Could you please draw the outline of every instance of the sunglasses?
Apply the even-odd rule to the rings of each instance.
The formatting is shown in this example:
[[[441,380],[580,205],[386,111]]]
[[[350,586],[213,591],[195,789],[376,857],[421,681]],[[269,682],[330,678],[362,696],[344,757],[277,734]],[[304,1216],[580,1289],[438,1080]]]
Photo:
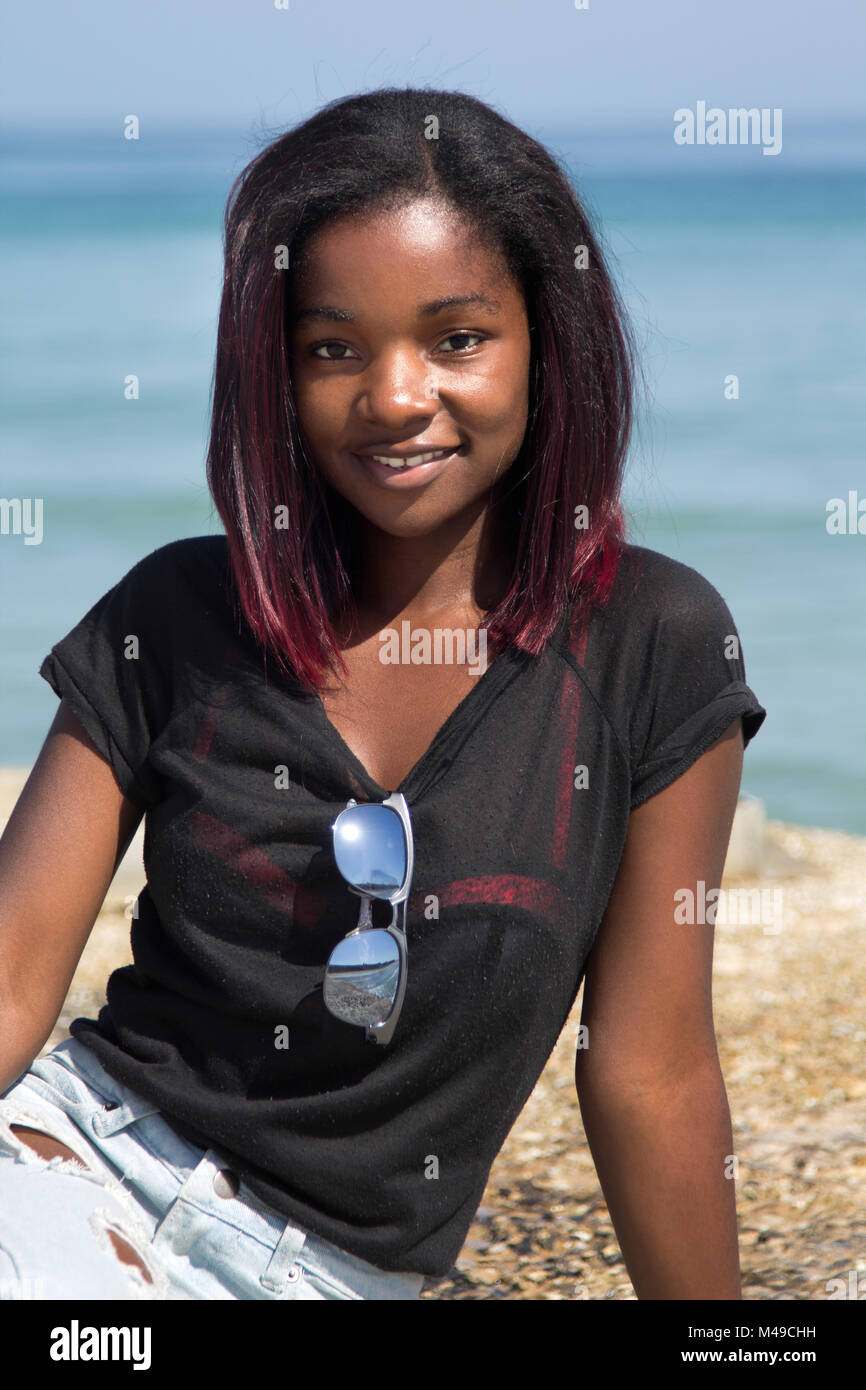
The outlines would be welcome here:
[[[413,871],[414,846],[408,805],[402,793],[393,793],[381,803],[358,803],[352,798],[331,826],[335,861],[350,890],[362,898],[358,924],[331,952],[324,975],[323,1000],[330,1013],[343,1021],[365,1027],[365,1040],[378,1044],[390,1043],[402,1007],[407,973],[406,911]],[[372,918],[372,898],[391,903],[392,919],[388,928],[376,928]],[[398,906],[402,905],[402,927],[398,922]]]

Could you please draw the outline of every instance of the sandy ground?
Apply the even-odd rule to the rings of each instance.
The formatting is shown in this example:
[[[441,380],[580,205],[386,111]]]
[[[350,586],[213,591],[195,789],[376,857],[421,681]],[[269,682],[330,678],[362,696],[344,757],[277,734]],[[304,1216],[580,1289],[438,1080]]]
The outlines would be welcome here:
[[[830,1297],[829,1281],[838,1278],[866,1301],[866,956],[862,945],[866,905],[866,838],[772,821],[756,825],[753,804],[738,810],[723,887],[781,889],[782,915],[762,924],[717,923],[714,974],[716,1032],[732,1115],[739,1174],[737,1192],[744,1297],[751,1300],[822,1300]],[[573,1076],[582,991],[547,1065],[492,1168],[483,1202],[450,1277],[426,1283],[421,1299],[635,1299],[582,1129]],[[78,1015],[96,1016],[110,970],[131,961],[126,908],[144,883],[141,828],[114,878],[45,1051],[67,1036],[69,1022]],[[0,768],[0,831],[30,770]]]

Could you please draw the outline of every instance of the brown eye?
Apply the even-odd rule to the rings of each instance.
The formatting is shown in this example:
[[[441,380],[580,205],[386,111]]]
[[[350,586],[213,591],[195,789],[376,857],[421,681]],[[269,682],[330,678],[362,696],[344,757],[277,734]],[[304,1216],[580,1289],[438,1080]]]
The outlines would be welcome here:
[[[348,352],[346,345],[335,341],[328,342],[316,345],[311,349],[313,355],[318,357],[322,360],[333,361],[342,361],[348,359],[341,357],[334,357],[330,356],[324,357],[320,357],[320,349],[327,349],[334,348],[342,350],[344,352]]]
[[[466,331],[459,331],[448,336],[443,342],[453,341],[455,339],[476,338],[479,342],[483,340],[482,335]],[[464,347],[450,350],[455,353],[471,350],[465,346]]]

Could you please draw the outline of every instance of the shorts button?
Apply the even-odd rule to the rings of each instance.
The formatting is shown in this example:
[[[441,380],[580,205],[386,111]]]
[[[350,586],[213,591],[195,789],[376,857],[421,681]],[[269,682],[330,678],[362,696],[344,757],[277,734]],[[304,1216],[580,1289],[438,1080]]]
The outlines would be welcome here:
[[[298,1280],[300,1276],[300,1270],[298,1266],[294,1265],[289,1270],[287,1278],[289,1282],[294,1282]]]
[[[215,1175],[213,1181],[214,1190],[220,1197],[229,1198],[236,1196],[240,1188],[240,1182],[236,1174],[230,1170],[219,1170]]]

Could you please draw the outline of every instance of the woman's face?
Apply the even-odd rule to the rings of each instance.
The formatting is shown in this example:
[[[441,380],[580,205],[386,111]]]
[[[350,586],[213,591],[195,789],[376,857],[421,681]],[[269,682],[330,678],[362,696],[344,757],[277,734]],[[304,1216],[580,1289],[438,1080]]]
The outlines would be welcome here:
[[[526,428],[529,402],[530,337],[524,298],[501,256],[488,251],[451,209],[430,200],[417,200],[398,212],[343,218],[320,229],[309,241],[298,266],[289,308],[289,339],[294,393],[307,450],[330,484],[376,527],[397,537],[425,535],[470,509],[477,513],[492,485],[502,479],[519,452]],[[410,457],[410,467],[403,472],[373,461],[373,456]],[[447,458],[416,466],[412,455],[446,450]]]

